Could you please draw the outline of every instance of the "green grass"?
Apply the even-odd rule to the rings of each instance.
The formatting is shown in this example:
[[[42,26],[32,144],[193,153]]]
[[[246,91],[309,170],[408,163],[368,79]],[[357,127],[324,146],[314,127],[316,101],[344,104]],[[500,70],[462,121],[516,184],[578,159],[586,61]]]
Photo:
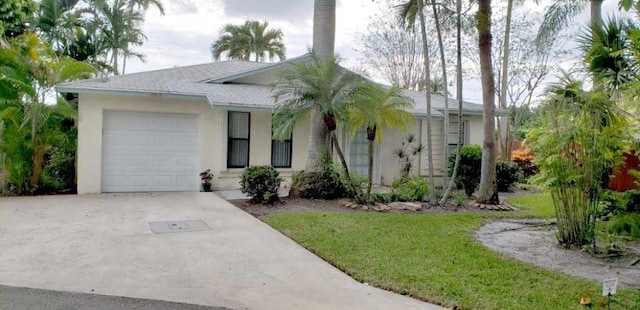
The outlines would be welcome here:
[[[510,197],[508,198],[508,202],[514,206],[524,209],[523,210],[520,215],[543,218],[548,219],[552,219],[556,217],[554,206],[551,197],[548,193],[535,193],[533,194]]]
[[[497,215],[492,214],[427,214],[417,215],[401,214],[296,212],[273,214],[266,217],[264,221],[360,281],[417,298],[447,306],[456,305],[465,309],[583,309],[578,303],[581,295],[590,295],[596,303],[602,288],[599,283],[546,270],[502,256],[484,247],[473,238],[473,231]],[[526,202],[545,202],[545,195],[517,199],[527,210],[513,216],[551,215],[548,206],[532,207]],[[620,289],[612,309],[636,309],[637,290]]]

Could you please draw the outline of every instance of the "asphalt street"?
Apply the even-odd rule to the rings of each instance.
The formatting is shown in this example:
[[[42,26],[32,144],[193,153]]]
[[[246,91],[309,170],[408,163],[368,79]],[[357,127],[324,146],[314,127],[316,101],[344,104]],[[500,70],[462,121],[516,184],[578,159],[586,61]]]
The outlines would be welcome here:
[[[149,310],[228,310],[228,308],[214,307],[154,300],[92,294],[46,290],[27,288],[13,287],[0,285],[0,310],[7,310],[82,310],[86,309],[97,310],[118,310],[122,309]]]

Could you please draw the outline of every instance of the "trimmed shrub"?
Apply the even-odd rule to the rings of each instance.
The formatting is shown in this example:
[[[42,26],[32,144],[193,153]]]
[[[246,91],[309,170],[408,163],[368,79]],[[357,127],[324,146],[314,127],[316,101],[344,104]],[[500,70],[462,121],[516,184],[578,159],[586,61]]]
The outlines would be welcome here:
[[[508,192],[511,186],[522,179],[523,177],[522,169],[515,163],[507,161],[499,161],[496,163],[497,181],[498,192]]]
[[[240,184],[241,182],[241,191],[251,197],[251,201],[256,203],[271,204],[279,200],[278,191],[283,180],[279,175],[279,172],[271,166],[250,166],[245,168],[242,174]]]
[[[425,196],[428,194],[428,186],[427,182],[424,178],[420,177],[412,177],[394,181],[391,186],[392,190],[392,198],[395,198],[395,200],[404,201],[423,201]]]
[[[480,180],[482,156],[482,148],[478,145],[465,145],[460,148],[461,156],[459,167],[456,179],[456,184],[459,189],[464,189],[467,196],[471,196],[479,184]],[[458,150],[457,149],[449,154],[449,176],[451,176],[453,172],[453,166],[454,168],[456,154]]]
[[[290,194],[291,197],[297,197],[311,199],[335,199],[345,197],[347,192],[340,178],[339,174],[331,169],[324,170],[326,171],[315,173],[309,173],[301,172],[297,173],[293,176]]]
[[[513,151],[511,157],[511,161],[517,164],[522,170],[524,177],[527,178],[537,173],[537,168],[533,162],[534,157],[533,152],[521,149]]]

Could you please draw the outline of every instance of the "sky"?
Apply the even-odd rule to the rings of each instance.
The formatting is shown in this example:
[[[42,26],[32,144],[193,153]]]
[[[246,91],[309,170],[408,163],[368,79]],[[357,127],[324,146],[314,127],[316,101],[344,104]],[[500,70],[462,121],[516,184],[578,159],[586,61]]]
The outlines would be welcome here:
[[[270,25],[282,29],[288,58],[305,54],[312,44],[312,36],[313,0],[162,0],[165,10],[165,15],[160,15],[157,10],[151,9],[147,12],[144,30],[148,40],[141,47],[135,47],[136,51],[146,55],[146,62],[135,60],[128,60],[126,73],[145,71],[211,62],[210,45],[217,37],[224,24],[239,24],[249,19],[269,21]],[[336,38],[335,51],[343,57],[345,67],[358,67],[358,54],[355,50],[358,34],[366,32],[369,23],[374,14],[383,11],[384,7],[390,5],[384,0],[337,0],[336,19]],[[473,102],[481,102],[481,85],[476,79],[468,79],[465,84],[465,94],[464,99]],[[617,0],[605,0],[603,12],[603,16],[608,16],[616,10]],[[588,20],[589,12],[585,11],[574,20],[574,24],[585,24]]]

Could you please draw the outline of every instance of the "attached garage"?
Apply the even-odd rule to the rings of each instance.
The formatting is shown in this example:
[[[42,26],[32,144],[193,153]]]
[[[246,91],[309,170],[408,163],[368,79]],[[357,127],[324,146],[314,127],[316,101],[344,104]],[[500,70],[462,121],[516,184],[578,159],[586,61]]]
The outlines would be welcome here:
[[[103,110],[101,192],[142,192],[165,191],[198,191],[199,150],[198,145],[199,138],[198,114],[174,114],[162,113]]]

